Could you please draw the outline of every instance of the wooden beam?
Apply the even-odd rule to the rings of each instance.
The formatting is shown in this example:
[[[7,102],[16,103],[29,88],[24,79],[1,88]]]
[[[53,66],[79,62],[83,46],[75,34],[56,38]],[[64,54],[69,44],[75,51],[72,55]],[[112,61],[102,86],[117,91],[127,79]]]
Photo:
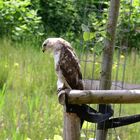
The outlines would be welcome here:
[[[72,90],[68,93],[62,92],[62,96],[59,95],[60,98],[59,101],[62,104],[64,104],[65,100],[64,95],[67,95],[69,105],[70,104],[105,104],[111,104],[109,103],[115,104],[120,103],[124,104],[129,103],[140,103],[140,90]]]

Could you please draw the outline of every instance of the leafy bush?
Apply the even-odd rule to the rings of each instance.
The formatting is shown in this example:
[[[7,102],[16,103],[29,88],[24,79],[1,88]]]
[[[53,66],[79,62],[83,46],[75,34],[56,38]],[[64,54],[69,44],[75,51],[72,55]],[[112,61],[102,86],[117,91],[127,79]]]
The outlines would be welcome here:
[[[131,2],[126,0],[122,0],[120,6],[120,12],[118,22],[116,38],[117,46],[120,46],[121,43],[121,46],[122,50],[128,48],[131,50],[133,48],[137,48],[135,49],[140,50],[140,39],[139,41],[140,35],[140,11],[139,2],[140,1],[136,0],[132,3]],[[103,5],[102,10],[103,12],[92,11],[88,13],[87,17],[88,17],[86,25],[84,23],[82,26],[83,33],[83,37],[84,41],[92,43],[92,45],[89,45],[89,48],[94,51],[98,54],[100,54],[102,51],[104,44],[103,42],[106,37],[106,25],[108,16],[107,7],[109,7],[108,3],[107,2],[103,2],[104,6]]]
[[[31,8],[31,4],[30,0],[26,0],[24,1],[20,0],[16,0],[4,1],[2,0],[0,3],[0,37],[9,35],[12,39],[17,40],[25,39],[30,40],[34,37],[39,37],[43,35],[43,27],[41,24],[41,17],[37,16],[37,10],[35,10]]]
[[[107,17],[108,13],[109,1],[107,0],[102,1],[98,0],[84,0],[80,1],[76,0],[33,0],[1,0],[0,3],[0,37],[9,35],[15,40],[30,40],[34,38],[40,39],[43,36],[60,36],[65,38],[74,42],[80,42],[82,35],[83,30],[83,39],[85,44],[84,47],[88,47],[91,51],[96,51],[99,55],[102,50],[103,45],[103,41],[105,37]],[[140,40],[139,42],[140,34],[140,13],[139,0],[136,0],[131,3],[126,0],[121,0],[120,12],[117,30],[117,43],[130,48],[135,48],[140,49]],[[83,28],[84,24],[87,28]],[[87,45],[86,43],[91,44]]]
[[[90,26],[94,23],[95,20],[94,19],[98,18],[98,17],[103,14],[98,12],[97,11],[100,5],[103,8],[99,9],[101,10],[106,7],[106,3],[105,2],[101,2],[98,0],[79,1],[66,0],[68,1],[62,0],[40,0],[40,3],[39,14],[42,18],[45,29],[47,33],[52,35],[69,37],[72,40],[79,39],[81,36],[82,29],[81,26],[82,24],[86,24]],[[38,8],[38,6],[37,2],[34,3],[36,4]],[[97,27],[96,25],[94,29]]]
[[[68,0],[65,2],[62,0],[44,0],[40,0],[40,7],[39,14],[42,18],[46,32],[49,34],[57,36],[61,36],[65,34],[67,36],[71,36],[71,38],[74,34],[72,33],[78,34],[80,29],[81,21],[80,23],[80,18],[77,12],[77,10],[74,5],[74,2],[70,0]]]
[[[122,1],[121,2],[120,13],[118,23],[117,42],[118,41],[119,43],[121,39],[121,43],[122,47],[125,46],[123,47],[128,47],[129,49],[133,48],[137,48],[135,49],[140,50],[140,39],[139,41],[140,35],[140,13],[139,0],[135,0],[132,4],[130,1],[124,0]]]
[[[108,2],[104,1],[105,2],[99,2],[95,1],[97,2],[93,3],[92,2],[93,6],[92,8],[96,10],[93,10],[87,13],[87,17],[88,17],[86,24],[82,24],[83,38],[87,45],[85,46],[88,46],[89,50],[93,52],[93,50],[96,54],[100,54],[102,52],[104,44],[104,39],[106,36],[106,24],[108,15],[107,10],[109,6]],[[98,7],[101,6],[100,8]]]

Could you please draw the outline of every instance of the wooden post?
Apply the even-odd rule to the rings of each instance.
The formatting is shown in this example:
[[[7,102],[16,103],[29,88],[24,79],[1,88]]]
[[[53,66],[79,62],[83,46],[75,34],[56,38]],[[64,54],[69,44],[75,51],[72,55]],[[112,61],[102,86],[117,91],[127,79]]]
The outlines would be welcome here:
[[[67,113],[65,110],[64,113],[64,125],[63,134],[64,140],[80,140],[80,118],[74,113]]]
[[[58,95],[58,97],[59,103],[63,105],[64,107],[64,114],[63,112],[64,116],[64,121],[63,126],[64,124],[63,129],[63,140],[80,140],[80,135],[81,123],[80,119],[77,115],[76,113],[70,113],[66,112],[65,99],[67,93],[65,92],[67,91],[61,91]]]
[[[119,10],[120,0],[111,0],[110,3],[109,17],[107,25],[107,31],[104,50],[103,53],[103,59],[102,66],[101,77],[100,86],[100,90],[106,90],[111,88],[111,80],[112,66],[113,58],[113,54],[115,39],[115,33],[117,22]],[[107,129],[101,128],[99,123],[97,127],[96,140],[106,140],[107,136]],[[106,109],[106,105],[104,104],[100,104],[99,107],[99,111],[105,110]],[[102,113],[104,113],[103,111]]]
[[[64,107],[64,128],[63,132],[64,136],[64,140],[80,140],[80,118],[74,113],[70,113],[66,112],[65,105],[65,96],[67,93],[68,103],[71,104],[86,104],[105,103],[140,103],[140,90],[71,90],[70,92],[66,93],[65,91],[61,91],[60,94],[58,94],[59,103],[63,105]],[[128,118],[130,123],[123,122],[124,118],[121,118],[120,117],[120,122],[117,123],[115,122],[114,126],[118,127],[121,126],[137,122],[140,120],[140,115],[137,115],[133,117],[132,116],[128,117],[124,117],[127,118]],[[97,133],[98,139],[105,140],[106,140],[107,134],[103,129],[98,129]],[[108,124],[112,122],[108,122],[106,126],[109,126],[110,129],[112,127]],[[119,118],[117,118],[118,119],[119,121]],[[104,127],[107,128],[109,127]]]

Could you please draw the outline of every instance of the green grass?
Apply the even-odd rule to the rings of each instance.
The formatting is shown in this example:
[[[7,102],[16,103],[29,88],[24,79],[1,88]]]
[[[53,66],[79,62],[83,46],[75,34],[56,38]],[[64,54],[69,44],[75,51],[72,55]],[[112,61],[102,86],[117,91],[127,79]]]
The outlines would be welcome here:
[[[51,55],[41,53],[41,50],[35,49],[29,44],[22,44],[23,48],[17,45],[14,48],[11,43],[6,40],[3,41],[1,41],[0,52],[0,112],[0,140],[8,139],[17,140],[23,140],[27,138],[34,140],[38,139],[39,140],[53,138],[54,134],[62,135],[62,115],[61,111],[62,107],[58,103],[56,93],[56,76],[54,70],[53,59]]]
[[[123,75],[125,75],[124,78],[125,76],[124,80],[126,83],[139,84],[140,84],[140,69],[139,71],[140,67],[140,54],[137,52],[134,53],[132,50],[132,52],[125,55],[120,55],[120,60],[118,63],[118,59],[117,52],[118,54],[117,50],[114,56],[114,63],[112,69],[113,69],[112,74],[112,78],[114,81],[116,77],[116,73],[118,70],[118,81],[123,81]],[[125,71],[123,74],[123,70]],[[126,65],[125,62],[125,60],[126,61]],[[118,69],[117,67],[118,64]],[[126,60],[125,59],[126,56]]]
[[[0,47],[0,140],[43,140],[47,139],[52,140],[54,139],[57,140],[57,135],[62,136],[62,125],[63,121],[62,110],[62,106],[58,103],[57,99],[56,90],[56,82],[57,78],[55,74],[53,60],[53,56],[50,54],[43,54],[40,50],[33,47],[31,43],[18,44],[14,44],[7,40],[0,40]],[[127,82],[140,83],[140,64],[140,59],[137,54],[137,61],[134,68],[132,57],[128,56],[126,71],[126,78]],[[130,140],[139,138],[139,123],[127,127],[117,128],[116,131],[120,135],[121,139],[125,139]],[[139,105],[123,105],[122,115],[126,114],[124,115],[139,113]],[[100,56],[95,64],[95,75],[97,80],[100,73],[100,62],[101,58]],[[91,78],[93,65],[91,63],[87,63],[86,70],[87,71],[86,76],[87,78]],[[119,113],[119,105],[115,105],[115,111],[116,117]],[[85,122],[83,129],[84,128],[91,128],[95,125],[91,124],[87,126]],[[122,71],[121,66],[119,70],[119,75],[118,79],[122,77]],[[85,64],[83,63],[81,64],[83,73]],[[113,134],[112,139],[115,139],[114,129]],[[92,137],[93,133],[88,135],[88,137]],[[113,71],[115,72],[116,68],[114,67]],[[123,62],[123,58],[121,58],[121,62]],[[129,69],[132,68],[132,71]]]

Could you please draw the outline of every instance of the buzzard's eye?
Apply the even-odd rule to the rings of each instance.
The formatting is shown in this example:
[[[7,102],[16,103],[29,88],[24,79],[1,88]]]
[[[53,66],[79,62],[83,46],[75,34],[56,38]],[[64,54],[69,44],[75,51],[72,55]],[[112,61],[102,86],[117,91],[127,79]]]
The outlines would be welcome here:
[[[44,43],[43,46],[44,48],[46,45],[46,43]]]

